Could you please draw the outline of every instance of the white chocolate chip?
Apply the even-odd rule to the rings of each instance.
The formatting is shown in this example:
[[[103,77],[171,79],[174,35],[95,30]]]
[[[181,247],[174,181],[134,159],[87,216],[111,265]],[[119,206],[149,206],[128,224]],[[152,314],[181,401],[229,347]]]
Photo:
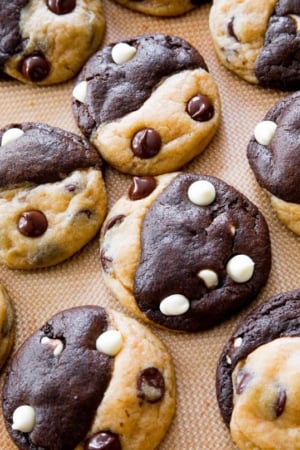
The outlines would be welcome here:
[[[217,286],[218,284],[218,275],[214,271],[207,269],[203,269],[205,270],[200,270],[197,275],[199,278],[203,280],[207,288],[213,288]]]
[[[298,15],[290,14],[289,17],[290,17],[294,20],[296,27],[296,32],[298,33],[300,30],[300,16]]]
[[[46,336],[44,336],[41,340],[41,344],[44,345],[45,345],[53,351],[53,355],[56,356],[57,356],[63,352],[64,346],[63,342],[59,339],[52,339]]]
[[[233,343],[233,347],[236,348],[240,347],[242,344],[242,339],[243,338],[239,337],[235,339]]]
[[[24,134],[23,130],[22,130],[19,128],[10,128],[5,132],[3,133],[1,141],[1,146],[3,146],[12,142],[16,140]]]
[[[12,429],[27,433],[31,432],[33,430],[35,423],[35,413],[34,408],[28,405],[23,405],[15,409],[13,414],[13,418]]]
[[[257,142],[262,145],[267,146],[270,142],[274,135],[277,127],[276,123],[272,121],[267,120],[265,121],[259,122],[256,126],[254,130],[254,136]]]
[[[117,43],[112,49],[112,53],[111,53],[113,61],[117,64],[122,64],[129,61],[130,60],[135,56],[136,52],[136,48],[126,43]]]
[[[226,355],[226,360],[227,364],[231,365],[232,361],[230,357],[228,356],[230,355]]]
[[[82,81],[75,86],[73,90],[73,97],[77,100],[82,103],[85,103],[87,92],[87,85],[88,85],[87,81]]]
[[[254,272],[254,268],[255,264],[253,260],[248,256],[243,254],[239,254],[231,258],[228,262],[226,268],[227,273],[233,281],[238,283],[242,283],[246,282],[251,279]]]
[[[216,194],[215,188],[211,182],[204,180],[198,180],[190,185],[188,191],[188,197],[191,202],[197,205],[202,206],[206,206],[210,204],[215,200]]]
[[[121,333],[117,330],[115,330],[111,329],[106,331],[99,336],[96,341],[96,347],[98,351],[106,354],[110,356],[114,356],[118,354],[122,348],[123,344],[123,341]]]
[[[164,315],[169,316],[175,316],[183,314],[188,311],[189,307],[190,309],[190,304],[188,299],[183,295],[179,294],[174,294],[167,297],[163,300],[161,301],[160,306],[160,310]]]
[[[230,229],[230,233],[233,237],[234,235],[235,237],[236,229],[234,225],[230,225],[229,231]]]

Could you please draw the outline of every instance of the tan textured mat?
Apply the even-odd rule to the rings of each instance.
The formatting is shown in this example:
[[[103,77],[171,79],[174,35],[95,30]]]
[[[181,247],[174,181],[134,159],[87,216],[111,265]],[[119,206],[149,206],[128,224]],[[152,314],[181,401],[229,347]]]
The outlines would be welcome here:
[[[267,196],[259,188],[249,167],[246,157],[246,145],[256,123],[273,104],[277,100],[287,94],[262,89],[248,84],[221,67],[216,59],[208,29],[209,4],[183,16],[170,19],[153,18],[132,12],[110,1],[105,0],[105,12],[107,20],[105,43],[143,33],[160,32],[179,35],[198,48],[205,59],[211,72],[218,83],[223,104],[222,123],[218,133],[204,153],[193,161],[185,170],[218,176],[238,189],[257,205],[264,214],[270,227],[273,253],[273,265],[268,284],[255,303],[259,302],[273,294],[299,286],[300,260],[299,254],[300,244],[299,239],[281,225],[270,208]],[[215,370],[220,350],[238,321],[253,305],[232,319],[209,331],[192,335],[178,334],[153,328],[154,332],[167,344],[174,359],[177,378],[178,403],[176,416],[166,437],[160,446],[160,450],[196,450],[223,449],[229,450],[234,448],[228,432],[220,417],[215,396]],[[96,304],[109,305],[118,310],[122,310],[104,286],[100,270],[97,238],[69,261],[52,268],[29,272],[9,270],[0,266],[0,280],[6,287],[14,302],[17,321],[17,337],[15,349],[34,330],[53,314],[62,309],[81,304]],[[70,108],[73,82],[45,88],[31,87],[12,81],[0,83],[1,98],[0,107],[0,126],[19,121],[42,121],[78,133]],[[108,168],[106,176],[110,205],[129,187],[130,178]],[[9,439],[0,415],[0,450],[11,450],[15,448]]]

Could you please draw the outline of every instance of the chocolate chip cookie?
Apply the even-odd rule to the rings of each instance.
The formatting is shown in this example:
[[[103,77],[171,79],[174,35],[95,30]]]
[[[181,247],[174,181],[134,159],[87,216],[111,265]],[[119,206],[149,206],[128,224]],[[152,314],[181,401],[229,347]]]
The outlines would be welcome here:
[[[242,78],[252,83],[257,83],[265,87],[276,88],[286,90],[295,90],[300,88],[300,3],[293,0],[215,0],[210,13],[210,28],[217,55],[223,64]]]
[[[300,130],[300,91],[279,100],[268,112],[262,121],[258,122],[254,130],[254,134],[249,142],[247,150],[247,154],[250,165],[256,177],[259,184],[270,194],[271,204],[279,219],[290,229],[300,236],[300,193],[298,187],[300,183],[300,146],[299,142]]]
[[[82,306],[63,311],[54,316],[24,342],[12,360],[8,368],[3,390],[3,412],[8,432],[20,450],[96,450],[151,450],[157,447],[164,435],[171,421],[175,407],[175,379],[171,359],[164,345],[151,331],[136,321],[121,314],[98,306]]]
[[[87,63],[79,76],[73,92],[73,109],[76,120],[82,132],[97,148],[106,161],[121,172],[137,175],[155,175],[176,170],[202,152],[216,132],[220,119],[220,101],[216,84],[207,70],[207,66],[197,50],[185,41],[178,37],[157,34],[140,36],[109,45],[92,57]]]
[[[6,360],[12,348],[14,340],[14,314],[10,298],[5,288],[0,284],[0,368],[2,367]]]
[[[270,268],[271,256],[268,227],[261,213],[246,197],[219,179],[213,177],[188,173],[174,173],[153,177],[134,177],[128,193],[113,206],[102,228],[101,243],[101,260],[105,282],[119,301],[139,317],[170,329],[194,332],[208,328],[220,322],[255,298],[262,286],[266,283]]]
[[[171,0],[173,1],[165,0],[115,0],[120,4],[132,10],[140,12],[148,15],[159,16],[177,16],[187,12],[204,3],[206,3],[210,0]]]
[[[23,82],[46,85],[65,81],[75,76],[87,59],[98,49],[104,35],[105,23],[101,0],[2,0],[0,6],[0,75],[4,73]]]
[[[299,388],[300,372],[299,368],[300,342],[300,291],[296,290],[277,295],[268,301],[264,302],[250,314],[246,318],[237,328],[223,349],[219,362],[217,372],[217,395],[220,408],[224,421],[230,429],[233,438],[239,449],[294,449],[298,448],[300,435],[299,408]]]
[[[0,131],[0,262],[14,269],[30,269],[43,267],[59,263],[74,254],[92,239],[98,231],[105,217],[107,205],[107,197],[102,174],[102,161],[97,151],[84,139],[70,132],[41,123],[10,124]]]

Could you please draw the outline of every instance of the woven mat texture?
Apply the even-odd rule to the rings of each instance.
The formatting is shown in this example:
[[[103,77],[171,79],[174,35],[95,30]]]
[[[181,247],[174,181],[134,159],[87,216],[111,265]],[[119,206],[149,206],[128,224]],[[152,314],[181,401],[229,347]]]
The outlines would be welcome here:
[[[271,235],[273,255],[273,266],[267,285],[256,300],[247,308],[230,320],[208,331],[191,335],[174,333],[153,328],[154,332],[166,343],[173,357],[177,379],[177,412],[171,427],[159,449],[165,450],[230,450],[235,448],[220,417],[215,395],[215,370],[220,351],[237,324],[254,305],[279,292],[299,287],[300,260],[299,256],[300,240],[282,225],[271,210],[267,196],[259,187],[249,167],[246,157],[246,146],[255,125],[278,99],[284,97],[286,93],[262,89],[248,84],[219,65],[214,52],[208,26],[209,5],[205,5],[185,15],[174,18],[155,18],[130,11],[110,0],[104,0],[105,13],[107,24],[104,44],[143,33],[159,32],[181,36],[199,49],[218,85],[222,101],[222,123],[215,137],[204,153],[187,166],[184,170],[216,176],[232,185],[243,193],[258,206],[267,219]],[[80,252],[64,263],[50,269],[31,271],[14,271],[0,266],[0,281],[6,287],[14,301],[17,331],[15,350],[29,334],[39,327],[52,315],[62,309],[83,304],[98,304],[124,311],[103,284],[99,261],[98,237]],[[71,111],[71,95],[74,81],[51,87],[31,87],[14,81],[0,82],[0,127],[12,122],[39,121],[79,133]],[[126,191],[130,183],[130,177],[108,168],[105,177],[109,194],[110,206]],[[0,450],[12,450],[16,448],[9,439],[0,414]]]

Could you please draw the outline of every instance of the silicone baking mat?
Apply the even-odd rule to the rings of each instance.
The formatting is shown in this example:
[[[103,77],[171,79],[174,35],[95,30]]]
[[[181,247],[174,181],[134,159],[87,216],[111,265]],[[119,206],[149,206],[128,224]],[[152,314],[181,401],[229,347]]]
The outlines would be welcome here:
[[[299,239],[282,225],[271,210],[267,196],[259,187],[249,167],[246,157],[246,146],[256,123],[277,100],[287,94],[282,92],[267,90],[248,84],[220,66],[215,56],[208,28],[209,4],[176,18],[155,18],[131,11],[109,0],[104,0],[105,15],[107,22],[104,44],[120,39],[139,34],[157,32],[177,35],[186,39],[197,48],[205,59],[210,71],[218,84],[222,101],[222,123],[215,137],[204,153],[183,170],[217,176],[237,188],[259,207],[266,218],[270,229],[273,254],[273,266],[267,285],[254,303],[230,320],[208,331],[189,335],[160,330],[154,327],[153,331],[166,343],[173,357],[177,379],[177,413],[171,426],[159,450],[184,450],[235,449],[230,436],[220,417],[215,396],[215,370],[220,351],[238,322],[252,307],[270,296],[299,286],[300,261],[299,254]],[[104,286],[100,266],[97,237],[79,253],[64,263],[48,269],[31,271],[14,271],[0,266],[0,280],[9,292],[14,302],[17,332],[15,350],[32,331],[41,326],[53,314],[62,309],[83,304],[99,304],[123,311],[121,307]],[[71,97],[74,81],[51,87],[31,87],[14,81],[0,82],[0,126],[19,121],[41,121],[79,133],[72,115],[71,106]],[[105,174],[110,206],[126,191],[131,181],[129,176],[121,175],[108,167]],[[11,450],[15,448],[8,436],[0,415],[0,450]]]

